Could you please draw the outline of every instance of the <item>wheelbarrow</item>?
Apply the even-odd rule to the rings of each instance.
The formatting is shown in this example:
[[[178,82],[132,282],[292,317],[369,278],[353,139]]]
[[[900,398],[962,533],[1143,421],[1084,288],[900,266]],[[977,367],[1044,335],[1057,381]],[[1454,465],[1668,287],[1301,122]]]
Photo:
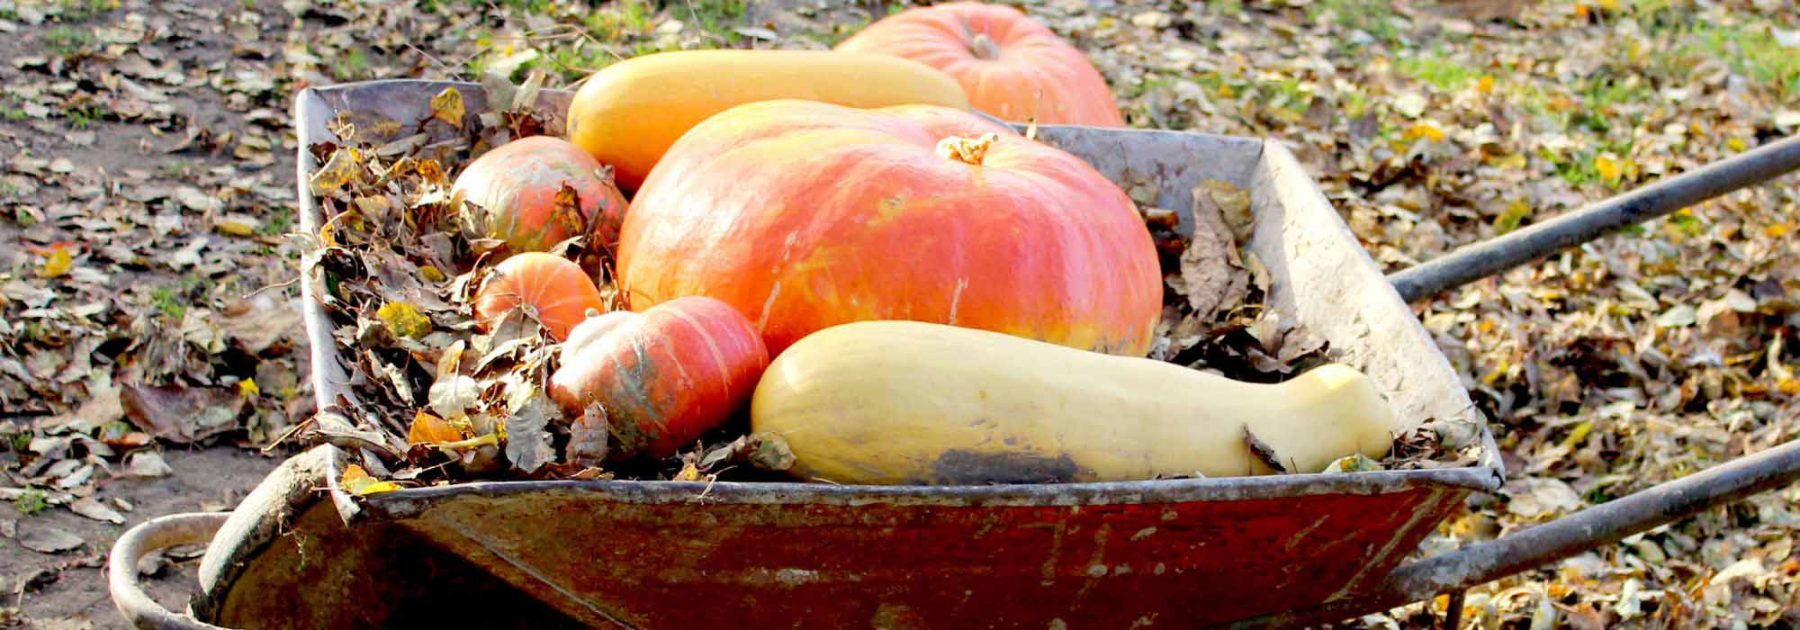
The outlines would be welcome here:
[[[480,482],[354,497],[336,485],[348,454],[324,444],[284,462],[232,512],[173,515],[128,530],[110,552],[109,587],[121,615],[141,628],[417,626],[437,622],[509,627],[676,626],[723,621],[751,626],[1002,627],[1283,626],[1331,622],[1434,597],[1560,559],[1800,478],[1800,444],[1790,443],[1506,536],[1437,556],[1409,561],[1421,541],[1474,492],[1493,492],[1505,481],[1498,450],[1459,380],[1407,303],[1716,195],[1775,177],[1800,165],[1800,139],[1788,139],[1385,277],[1290,153],[1278,141],[1181,132],[1043,126],[1037,137],[1083,157],[1120,184],[1151,182],[1159,205],[1189,214],[1194,188],[1213,178],[1249,190],[1256,227],[1247,245],[1271,274],[1269,306],[1318,335],[1373,379],[1401,415],[1463,437],[1480,455],[1470,466],[1343,473],[1089,483],[938,487],[612,480]],[[336,139],[328,122],[375,130],[377,121],[424,121],[432,95],[455,87],[473,112],[483,109],[486,95],[473,83],[381,81],[311,89],[298,94],[299,192],[303,229],[315,232],[325,220],[305,184],[317,165],[307,147]],[[167,611],[145,595],[135,571],[137,559],[159,548],[208,542],[200,569],[200,591],[183,614]],[[304,316],[312,345],[313,382],[321,407],[353,400],[310,272],[305,274]],[[538,96],[543,111],[565,112],[570,93],[546,90]]]

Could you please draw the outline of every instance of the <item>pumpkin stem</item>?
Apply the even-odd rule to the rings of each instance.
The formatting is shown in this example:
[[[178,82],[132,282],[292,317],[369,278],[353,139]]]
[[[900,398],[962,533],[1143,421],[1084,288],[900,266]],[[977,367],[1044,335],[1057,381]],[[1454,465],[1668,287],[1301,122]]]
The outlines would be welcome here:
[[[975,138],[953,136],[942,139],[936,146],[935,152],[938,156],[955,161],[977,166],[982,165],[987,152],[998,139],[998,135],[994,133],[987,133]]]
[[[971,40],[970,47],[975,56],[979,59],[984,60],[993,60],[998,59],[1000,55],[1000,51],[996,43],[985,34],[975,34]]]

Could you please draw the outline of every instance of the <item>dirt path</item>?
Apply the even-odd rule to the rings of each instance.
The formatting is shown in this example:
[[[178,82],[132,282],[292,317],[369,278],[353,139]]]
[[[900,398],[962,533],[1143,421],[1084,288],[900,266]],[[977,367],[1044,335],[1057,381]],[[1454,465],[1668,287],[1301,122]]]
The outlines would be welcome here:
[[[28,516],[14,510],[0,511],[0,531],[15,531],[17,536],[0,541],[0,579],[6,586],[4,607],[18,607],[22,623],[48,628],[126,627],[109,598],[104,573],[104,559],[113,542],[130,527],[165,514],[230,509],[280,461],[236,448],[214,448],[195,451],[170,450],[163,454],[173,474],[159,479],[121,478],[97,483],[94,497],[105,503],[122,500],[135,508],[123,513],[127,522],[117,525],[83,517],[63,509],[48,509]],[[150,593],[170,610],[182,610],[197,587],[198,548],[171,560],[147,581]],[[24,548],[19,539],[59,531],[79,536],[86,544],[69,552],[48,554]]]
[[[20,392],[13,380],[0,385],[0,488],[50,490],[0,508],[0,627],[124,627],[107,594],[103,560],[112,543],[130,526],[170,513],[229,509],[280,460],[234,445],[265,438],[234,430],[193,445],[123,435],[142,428],[117,405],[73,414],[93,397],[117,401],[119,385],[133,382],[178,388],[167,391],[219,391],[255,378],[263,394],[248,396],[238,420],[273,431],[304,410],[303,341],[288,326],[293,318],[271,318],[270,344],[238,338],[192,353],[179,342],[189,314],[225,312],[247,295],[292,275],[293,250],[278,238],[292,218],[291,149],[283,146],[285,97],[272,81],[289,15],[271,2],[125,2],[8,3],[0,15],[0,84],[5,85],[0,103],[0,267],[0,362],[16,356],[36,380]],[[179,611],[193,590],[198,558],[186,556],[163,565],[148,586],[159,601]],[[33,436],[66,440],[70,422],[119,438],[102,447],[81,440],[33,453]],[[170,473],[153,479],[124,476],[126,457],[138,451],[160,452]],[[47,279],[42,271],[58,244],[73,246],[68,274]],[[96,520],[71,511],[76,500],[117,511],[124,523]],[[17,307],[40,300],[42,312],[89,304],[86,317],[34,316]],[[82,543],[72,550],[48,553],[27,548],[72,535]],[[57,486],[58,466],[35,466],[46,458],[76,463],[69,484]],[[260,292],[273,311],[298,292],[279,287]],[[247,238],[218,228],[233,221],[256,226]],[[170,261],[181,246],[199,255],[183,264]],[[144,419],[183,421],[177,408]],[[247,39],[244,24],[266,25]]]

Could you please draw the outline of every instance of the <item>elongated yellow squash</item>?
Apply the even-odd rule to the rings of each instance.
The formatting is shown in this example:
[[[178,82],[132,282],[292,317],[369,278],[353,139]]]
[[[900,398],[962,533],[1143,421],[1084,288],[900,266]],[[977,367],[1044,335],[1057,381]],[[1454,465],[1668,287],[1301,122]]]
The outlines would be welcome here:
[[[1150,359],[1105,355],[987,331],[916,322],[870,321],[834,326],[809,335],[782,353],[762,375],[751,404],[752,431],[782,434],[797,458],[795,472],[809,478],[856,484],[948,484],[1010,482],[1146,480],[1161,475],[1239,476],[1274,472],[1251,449],[1245,437],[1246,428],[1291,472],[1319,472],[1334,460],[1357,453],[1378,458],[1389,450],[1397,419],[1373,384],[1359,370],[1340,364],[1323,365],[1282,384],[1249,384]]]
[[[628,59],[605,68],[588,78],[573,98],[567,118],[569,139],[603,163],[614,167],[617,183],[626,190],[635,190],[670,146],[685,132],[704,119],[739,104],[776,99],[799,99],[821,101],[850,107],[869,108],[909,104],[925,104],[969,109],[966,95],[957,80],[929,66],[902,58],[881,54],[786,50],[699,50],[656,53]]]

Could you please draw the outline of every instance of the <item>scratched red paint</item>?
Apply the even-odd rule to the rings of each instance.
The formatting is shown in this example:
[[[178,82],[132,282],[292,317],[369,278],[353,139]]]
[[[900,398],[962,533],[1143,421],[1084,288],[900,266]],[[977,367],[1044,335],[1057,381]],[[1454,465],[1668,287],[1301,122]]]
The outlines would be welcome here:
[[[609,616],[641,627],[677,627],[724,621],[756,627],[1050,627],[1059,619],[1070,628],[1205,625],[1321,602],[1354,586],[1375,584],[1463,499],[1461,490],[1414,488],[1375,496],[1323,495],[1275,499],[1070,507],[963,507],[936,505],[650,504],[603,501],[573,492],[452,500],[405,524],[580,620],[600,624]]]

